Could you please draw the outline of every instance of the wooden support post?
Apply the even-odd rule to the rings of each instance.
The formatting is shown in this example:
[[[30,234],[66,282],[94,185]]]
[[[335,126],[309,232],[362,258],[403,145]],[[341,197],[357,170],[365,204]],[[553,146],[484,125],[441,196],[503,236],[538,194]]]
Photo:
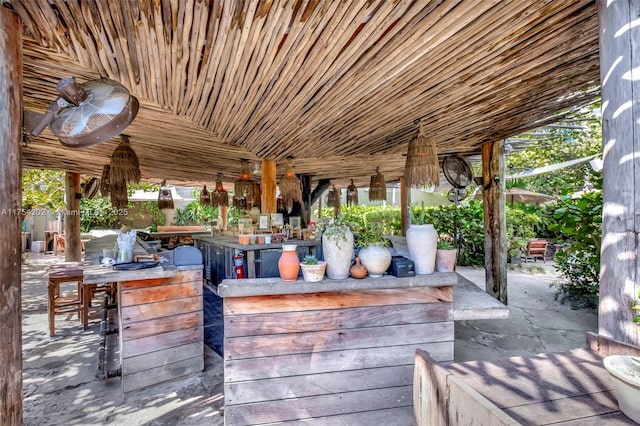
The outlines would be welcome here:
[[[402,236],[406,236],[406,232],[410,225],[410,202],[411,204],[410,195],[410,188],[406,184],[406,180],[404,176],[400,176],[400,191],[401,225],[401,232]]]
[[[276,162],[273,160],[262,160],[261,173],[261,213],[266,214],[271,213],[275,213],[277,208],[277,204],[276,191],[277,187],[276,180]]]
[[[640,332],[632,320],[634,312],[630,308],[640,289],[639,235],[640,231],[640,143],[640,58],[637,54],[640,44],[640,28],[635,23],[640,15],[640,4],[637,0],[597,1],[600,29],[600,50],[603,140],[604,152],[603,165],[603,211],[599,306],[599,334],[623,342],[640,346]]]
[[[226,206],[220,206],[219,209],[220,228],[221,232],[227,230],[228,222],[228,207]]]
[[[507,305],[507,266],[506,219],[504,165],[504,141],[485,143],[482,147],[482,176],[484,216],[485,242],[484,252],[485,256],[486,291],[503,303]]]
[[[80,202],[81,198],[80,181],[80,173],[67,172],[65,180],[65,200],[66,208],[64,225],[65,233],[65,261],[70,262],[78,262],[82,260],[82,246],[81,237],[80,214]]]
[[[0,322],[0,402],[0,425],[21,425],[23,418],[22,399],[22,345],[21,274],[21,167],[22,65],[22,24],[17,15],[7,8],[0,7],[0,93],[2,100],[0,108],[0,228],[2,237],[0,241]]]

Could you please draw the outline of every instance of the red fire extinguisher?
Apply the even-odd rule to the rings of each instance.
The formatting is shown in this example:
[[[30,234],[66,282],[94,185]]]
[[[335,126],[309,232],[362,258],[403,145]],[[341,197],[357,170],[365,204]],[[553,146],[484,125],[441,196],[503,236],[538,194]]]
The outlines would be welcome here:
[[[244,277],[244,266],[243,257],[241,254],[237,254],[234,258],[234,267],[236,279],[243,279]]]

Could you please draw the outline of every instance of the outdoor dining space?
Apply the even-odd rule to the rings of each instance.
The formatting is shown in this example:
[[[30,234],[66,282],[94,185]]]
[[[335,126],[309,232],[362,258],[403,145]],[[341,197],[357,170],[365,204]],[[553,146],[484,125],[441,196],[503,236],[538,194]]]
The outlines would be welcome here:
[[[638,58],[640,4],[634,0],[493,1],[451,0],[384,1],[380,0],[60,1],[3,0],[0,7],[0,260],[0,424],[226,424],[420,425],[477,424],[631,424],[640,414],[618,386],[636,389],[640,347],[639,200],[640,187]],[[508,154],[529,148],[546,151],[548,139],[537,137],[583,109],[597,111],[601,151],[578,160],[601,160],[599,175],[584,172],[584,188],[599,186],[593,205],[561,208],[547,215],[573,214],[565,223],[536,222],[517,246],[507,213],[517,203],[569,200],[560,178],[549,183],[553,196],[510,187],[517,170],[545,169],[546,164],[505,165]],[[598,249],[581,273],[596,283],[597,311],[572,312],[553,299],[555,230]],[[568,122],[559,161],[573,162],[576,122]],[[130,195],[148,186],[154,193],[153,210],[134,209]],[[432,222],[424,203],[437,191],[450,210]],[[24,229],[40,211],[57,216],[57,229]],[[176,206],[172,195],[178,186],[191,188],[197,208]],[[382,212],[355,217],[352,206],[382,205]],[[110,236],[83,238],[97,223],[104,224]],[[456,267],[455,260],[463,255],[481,268]],[[60,171],[59,187],[50,188],[48,170]],[[46,253],[22,251],[27,237]],[[476,239],[462,244],[463,230],[474,227]],[[568,243],[563,259],[584,256]],[[475,215],[460,219],[459,211],[473,203]],[[40,170],[43,177],[30,181],[27,171]],[[454,264],[443,261],[444,250],[452,251]],[[598,225],[566,230],[566,223]],[[545,274],[526,280],[536,268]]]

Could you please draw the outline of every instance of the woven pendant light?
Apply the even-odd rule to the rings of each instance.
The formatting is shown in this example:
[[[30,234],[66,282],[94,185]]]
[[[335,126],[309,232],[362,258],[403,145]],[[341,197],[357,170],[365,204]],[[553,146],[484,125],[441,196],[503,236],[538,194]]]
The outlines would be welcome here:
[[[139,183],[141,178],[139,163],[138,158],[136,154],[131,147],[129,140],[129,136],[125,135],[121,135],[121,141],[113,153],[110,162],[110,182],[118,182],[123,181],[129,183]]]
[[[285,207],[289,213],[292,212],[294,200],[302,204],[302,192],[300,180],[297,177],[293,168],[291,161],[288,161],[285,173],[280,182],[279,188],[283,201]]]
[[[409,142],[405,170],[406,185],[414,187],[428,187],[433,185],[438,186],[440,171],[435,140],[432,138],[426,138],[421,124],[416,137]]]
[[[161,187],[158,194],[158,208],[162,210],[163,209],[174,209],[174,204],[171,191],[166,185],[166,181],[162,180]]]
[[[376,174],[372,175],[370,180],[369,193],[369,201],[373,201],[380,200],[386,201],[387,194],[386,187],[386,183],[383,175],[379,171],[379,167],[376,167]]]
[[[207,189],[206,185],[203,185],[203,188],[200,195],[199,200],[200,204],[203,205],[212,205],[211,199],[211,195]]]
[[[106,197],[109,195],[110,191],[110,165],[103,165],[103,169],[100,182],[100,190],[102,197]]]
[[[331,185],[333,186],[328,190],[327,199],[327,206],[336,208],[340,206],[340,190],[335,187],[335,185]]]
[[[128,208],[128,197],[127,184],[125,180],[116,181],[110,180],[110,200],[113,207],[118,210]]]
[[[350,180],[350,185],[347,186],[346,193],[346,205],[349,206],[354,205],[358,205],[358,190],[354,183],[353,179]]]
[[[229,199],[227,191],[224,190],[222,180],[222,175],[218,173],[218,178],[216,182],[216,187],[213,193],[211,198],[211,202],[213,206],[229,206]]]
[[[239,179],[234,182],[234,186],[235,198],[240,199],[249,200],[253,200],[253,195],[254,183],[251,177],[248,160],[242,159],[242,169],[241,174]]]

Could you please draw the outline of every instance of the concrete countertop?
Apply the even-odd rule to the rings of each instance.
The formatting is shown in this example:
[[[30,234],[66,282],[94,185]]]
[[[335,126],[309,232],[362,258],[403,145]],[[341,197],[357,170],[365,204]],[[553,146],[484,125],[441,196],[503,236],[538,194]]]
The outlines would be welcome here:
[[[234,279],[226,279],[222,281],[217,290],[219,297],[238,297],[272,295],[298,294],[358,290],[385,289],[419,287],[437,287],[454,285],[457,281],[457,275],[453,273],[436,273],[428,275],[417,275],[413,277],[398,278],[390,275],[376,278],[333,280],[326,278],[320,282],[306,282],[299,278],[296,282],[285,282],[278,278]]]
[[[109,235],[100,238],[94,239],[86,243],[85,248],[85,265],[83,268],[83,282],[87,284],[99,284],[103,283],[172,277],[177,276],[180,271],[197,270],[202,270],[203,265],[181,266],[177,267],[173,266],[161,266],[159,265],[154,267],[128,271],[123,271],[115,270],[100,264],[99,259],[102,254],[102,250],[106,248],[110,249],[114,247],[116,243],[116,235]],[[147,251],[138,243],[134,248],[134,255],[147,254]]]

